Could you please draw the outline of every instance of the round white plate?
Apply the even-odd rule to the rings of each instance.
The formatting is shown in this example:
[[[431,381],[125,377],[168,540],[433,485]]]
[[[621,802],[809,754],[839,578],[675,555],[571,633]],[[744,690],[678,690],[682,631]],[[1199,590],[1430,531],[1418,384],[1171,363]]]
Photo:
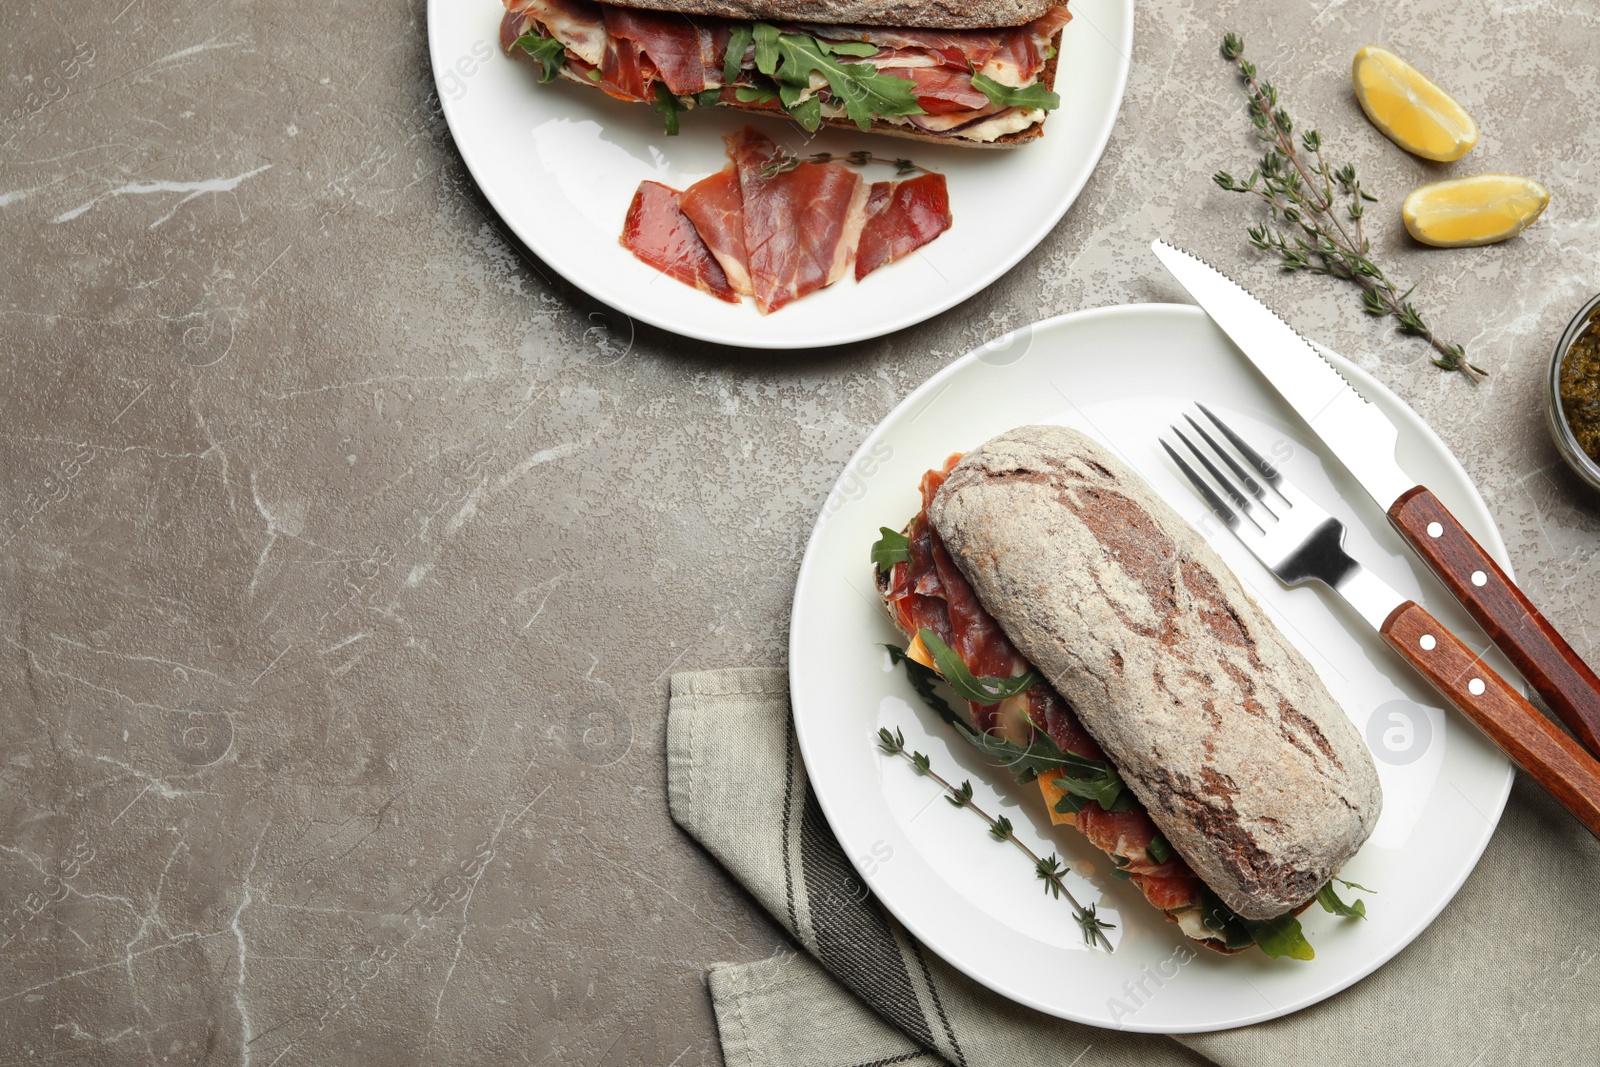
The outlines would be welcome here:
[[[1001,276],[1040,242],[1075,200],[1105,148],[1122,98],[1132,44],[1133,0],[1071,0],[1072,21],[1063,33],[1056,86],[1064,105],[1048,118],[1043,138],[1015,151],[963,149],[828,129],[814,136],[787,122],[717,109],[681,115],[681,134],[668,138],[653,108],[614,100],[600,92],[561,81],[538,85],[535,65],[510,59],[497,48],[502,5],[493,0],[428,0],[430,57],[444,114],[463,158],[493,208],[539,258],[591,295],[635,319],[688,337],[743,347],[797,349],[835,345],[880,336],[925,320],[966,299]],[[750,301],[732,306],[693,289],[636,260],[619,242],[624,216],[639,183],[649,178],[682,190],[726,164],[722,136],[750,123],[796,154],[868,149],[881,156],[906,156],[947,176],[954,225],[915,255],[882,268],[858,284],[850,277],[764,318]],[[893,175],[885,166],[863,172],[873,181]]]
[[[1224,1029],[1281,1016],[1321,1000],[1372,972],[1417,936],[1451,899],[1474,866],[1497,823],[1513,777],[1508,761],[1432,692],[1361,620],[1324,588],[1284,589],[1210,514],[1159,449],[1157,435],[1196,399],[1208,405],[1277,462],[1290,480],[1349,525],[1348,547],[1375,572],[1425,606],[1476,648],[1488,646],[1446,591],[1412,559],[1377,507],[1335,462],[1322,458],[1308,431],[1199,309],[1180,305],[1134,305],[1076,313],[1028,327],[959,359],[915,391],[866,438],[828,499],[803,558],[793,610],[790,653],[793,715],[810,781],[835,833],[875,895],[926,945],[982,984],[1034,1009],[1093,1025],[1166,1033]],[[1272,961],[1257,951],[1227,957],[1193,948],[1130,884],[1109,878],[1109,861],[1068,827],[1052,831],[1036,785],[1017,786],[983,761],[917,700],[901,670],[891,670],[879,644],[899,639],[877,599],[867,550],[883,525],[897,530],[917,511],[921,473],[1009,428],[1027,423],[1065,423],[1088,432],[1114,449],[1208,539],[1320,675],[1372,747],[1384,789],[1383,817],[1343,876],[1367,887],[1368,921],[1340,920],[1314,906],[1300,917],[1317,959]],[[1073,892],[1114,924],[1114,954],[1086,947],[1066,903],[1047,896],[1020,851],[989,839],[975,816],[938,800],[938,787],[874,746],[880,726],[898,729],[948,777],[972,779],[980,806],[1007,814],[1033,849],[1071,861]],[[1399,458],[1406,471],[1431,487],[1509,572],[1504,545],[1480,496],[1439,439],[1400,400],[1359,368],[1336,358],[1339,368],[1400,427]]]

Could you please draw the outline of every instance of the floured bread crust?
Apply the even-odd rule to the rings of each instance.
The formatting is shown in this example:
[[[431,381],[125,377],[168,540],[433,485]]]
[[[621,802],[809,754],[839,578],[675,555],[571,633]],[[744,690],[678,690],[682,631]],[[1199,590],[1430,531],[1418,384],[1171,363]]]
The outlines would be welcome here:
[[[930,520],[979,597],[1019,649],[1070,703],[1174,848],[1233,911],[1251,920],[1276,917],[1306,902],[1368,838],[1381,812],[1381,785],[1364,741],[1303,656],[1283,637],[1207,543],[1124,464],[1087,436],[1062,426],[1027,426],[1002,434],[963,458],[928,508]]]

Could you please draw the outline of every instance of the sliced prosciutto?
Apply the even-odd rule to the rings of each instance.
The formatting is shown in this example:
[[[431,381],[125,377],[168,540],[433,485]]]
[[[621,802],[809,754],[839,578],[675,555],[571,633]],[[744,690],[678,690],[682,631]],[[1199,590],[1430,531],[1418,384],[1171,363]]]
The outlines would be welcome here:
[[[742,295],[753,295],[744,230],[744,208],[738,171],[731,166],[691,186],[683,194],[680,206],[722,268],[732,288]]]
[[[1003,87],[1022,88],[1052,82],[1052,45],[1070,18],[1065,7],[1053,7],[1037,20],[1015,27],[951,30],[777,22],[782,34],[812,39],[810,49],[820,53],[845,42],[870,44],[871,55],[831,54],[823,65],[788,75],[770,52],[763,60],[751,43],[754,22],[665,12],[586,0],[504,0],[507,10],[501,25],[501,47],[511,52],[519,39],[539,60],[544,81],[558,77],[598,88],[618,99],[653,103],[674,117],[677,111],[721,105],[783,114],[813,131],[822,121],[884,132],[930,134],[956,142],[1016,144],[1040,135],[1045,110],[1060,103],[1051,93],[1030,95],[1031,107],[1004,105],[994,85],[974,82],[979,74]],[[741,42],[739,55],[727,54],[735,36]]]
[[[640,260],[678,280],[726,301],[738,303],[739,296],[730,285],[724,272],[680,207],[681,192],[656,182],[646,181],[640,184],[627,213],[621,242]]]
[[[953,454],[942,468],[928,471],[921,482],[923,507],[907,529],[909,559],[893,566],[886,578],[882,595],[899,630],[911,636],[929,628],[951,647],[975,676],[1012,678],[1031,667],[980,604],[963,575],[954,567],[940,538],[927,519],[927,507],[960,457]],[[1110,856],[1153,906],[1177,919],[1192,920],[1190,909],[1201,903],[1201,881],[1176,852],[1160,864],[1146,851],[1159,831],[1144,808],[1135,801],[1127,810],[1108,811],[1089,799],[1074,815],[1052,817],[1073,824],[1092,844]],[[973,725],[986,732],[1002,733],[1025,745],[1032,738],[1015,736],[1020,721],[1024,733],[1035,730],[1046,734],[1061,751],[1100,761],[1106,757],[1068,704],[1042,679],[1023,693],[996,706],[968,705]],[[1039,778],[1047,801],[1060,794],[1049,775]],[[927,654],[915,639],[907,654],[919,659]],[[1205,929],[1187,921],[1184,930]]]
[[[944,175],[929,173],[901,181],[874,183],[871,187],[867,207],[867,218],[861,234],[855,265],[855,276],[858,281],[877,268],[907,255],[930,242],[950,227],[952,222]]]
[[[865,218],[868,187],[859,174],[842,164],[805,162],[769,174],[779,152],[770,139],[748,128],[727,138],[730,154],[737,169],[744,208],[743,226],[752,287],[759,311],[765,315],[838,280],[853,263]]]

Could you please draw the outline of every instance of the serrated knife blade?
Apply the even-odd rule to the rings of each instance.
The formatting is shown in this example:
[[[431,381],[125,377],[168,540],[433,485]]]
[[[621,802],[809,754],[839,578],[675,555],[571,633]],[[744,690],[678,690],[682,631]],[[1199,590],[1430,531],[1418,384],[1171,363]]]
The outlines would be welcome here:
[[[1405,474],[1395,458],[1398,429],[1353,387],[1308,341],[1253,295],[1203,260],[1158,238],[1151,246],[1156,256],[1383,509],[1394,526],[1592,754],[1600,755],[1600,679],[1479,543],[1432,492]]]
[[[1309,342],[1253,295],[1203,260],[1158,239],[1152,246],[1156,256],[1385,510],[1418,483],[1404,473],[1395,459],[1398,430],[1374,405],[1365,399]]]

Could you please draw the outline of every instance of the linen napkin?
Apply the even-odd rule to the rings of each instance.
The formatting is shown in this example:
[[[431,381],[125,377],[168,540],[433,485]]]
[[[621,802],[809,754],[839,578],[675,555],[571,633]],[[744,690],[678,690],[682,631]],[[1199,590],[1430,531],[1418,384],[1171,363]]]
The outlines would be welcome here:
[[[787,673],[773,668],[680,673],[672,678],[667,735],[669,802],[673,818],[742,883],[800,947],[761,960],[712,963],[706,975],[726,1061],[732,1067],[932,1067],[937,1064],[1080,1067],[1127,1064],[1244,1067],[1300,1061],[1361,1067],[1394,1063],[1484,1066],[1514,1061],[1554,1065],[1600,1064],[1600,843],[1521,773],[1497,831],[1466,886],[1429,929],[1385,967],[1339,995],[1281,1019],[1231,1031],[1171,1037],[1133,1034],[1073,1024],[1017,1005],[965,977],[915,940],[870,895],[832,834],[806,778],[789,713]]]

